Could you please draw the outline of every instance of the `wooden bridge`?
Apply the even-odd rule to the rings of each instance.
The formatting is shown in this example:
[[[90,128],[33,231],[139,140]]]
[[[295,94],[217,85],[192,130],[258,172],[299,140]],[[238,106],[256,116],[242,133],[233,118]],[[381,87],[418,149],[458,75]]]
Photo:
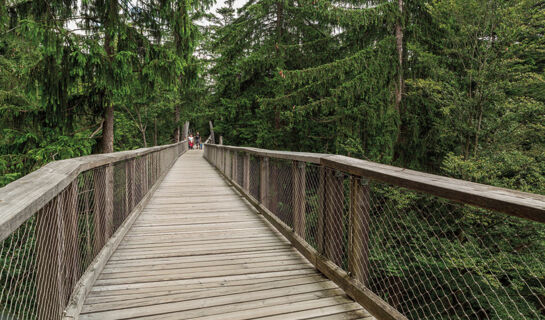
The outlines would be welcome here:
[[[536,273],[521,275],[517,282],[528,284],[529,290],[490,285],[473,277],[479,287],[461,287],[455,281],[456,272],[467,274],[473,265],[435,275],[419,273],[418,264],[431,269],[431,258],[439,256],[445,264],[460,258],[440,241],[450,236],[444,221],[429,221],[432,210],[441,210],[463,224],[464,213],[481,214],[494,223],[517,224],[541,233],[545,215],[545,197],[537,195],[461,181],[334,155],[286,152],[206,144],[205,151],[187,150],[187,143],[54,162],[0,190],[0,235],[2,239],[1,317],[17,319],[383,319],[486,318],[506,313],[493,304],[483,306],[483,294],[507,292],[511,298],[503,301],[507,314],[517,320],[544,314],[542,295],[544,262],[537,256],[531,262]],[[412,239],[399,236],[402,231],[431,234],[435,240],[433,253]],[[487,272],[487,279],[500,278],[502,273]],[[459,235],[447,242],[470,241]],[[507,249],[510,244],[509,239],[497,245]],[[481,240],[491,236],[484,230]],[[484,251],[475,253],[476,257],[483,258]],[[471,309],[475,300],[480,306]]]
[[[80,319],[129,319],[146,316],[152,319],[247,319],[266,316],[270,319],[308,318],[335,314],[344,319],[371,319],[370,314],[346,296],[337,286],[322,275],[280,234],[246,202],[213,168],[203,157],[201,151],[190,151],[178,159],[105,266],[88,295],[81,311]]]

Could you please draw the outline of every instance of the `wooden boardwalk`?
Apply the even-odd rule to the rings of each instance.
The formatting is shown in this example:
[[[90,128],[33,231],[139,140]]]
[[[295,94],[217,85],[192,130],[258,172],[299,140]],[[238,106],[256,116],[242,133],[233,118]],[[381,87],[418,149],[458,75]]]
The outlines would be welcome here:
[[[358,304],[349,299],[334,283],[325,278],[291,246],[289,242],[275,230],[242,199],[202,156],[201,151],[189,151],[177,161],[108,262],[85,300],[80,319],[219,319],[374,319]]]

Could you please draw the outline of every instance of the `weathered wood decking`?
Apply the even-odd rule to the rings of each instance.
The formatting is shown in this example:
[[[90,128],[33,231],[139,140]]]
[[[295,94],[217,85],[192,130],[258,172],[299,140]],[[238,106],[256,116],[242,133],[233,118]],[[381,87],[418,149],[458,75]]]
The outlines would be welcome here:
[[[295,249],[242,199],[203,158],[200,151],[189,151],[178,160],[108,262],[86,299],[80,319],[257,319],[373,319],[361,306],[348,298],[341,289],[318,273]]]

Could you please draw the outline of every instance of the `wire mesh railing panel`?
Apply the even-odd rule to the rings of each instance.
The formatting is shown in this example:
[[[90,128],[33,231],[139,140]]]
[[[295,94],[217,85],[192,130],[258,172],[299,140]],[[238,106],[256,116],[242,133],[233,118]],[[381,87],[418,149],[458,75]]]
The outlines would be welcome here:
[[[250,159],[249,194],[267,208],[268,212],[286,224],[321,256],[329,260],[345,271],[353,282],[369,289],[388,304],[410,319],[545,319],[545,225],[519,218],[395,186],[321,165],[254,155]]]
[[[94,168],[80,173],[71,183],[21,225],[10,235],[2,241],[0,252],[1,271],[0,276],[0,319],[60,319],[77,282],[112,235],[122,224],[159,178],[186,149],[182,146],[174,146],[137,157]]]
[[[269,160],[268,195],[268,204],[265,206],[287,225],[293,228],[293,209],[292,196],[293,192],[292,173],[292,162],[287,160],[273,159]]]
[[[364,232],[357,235],[357,243],[364,247],[368,246],[369,261],[356,261],[357,269],[366,271],[367,286],[394,307],[411,319],[545,319],[545,225],[503,215],[486,210],[455,203],[435,197],[379,183],[371,183],[365,192],[357,193],[357,201],[364,205],[368,211],[358,216],[356,224],[368,225],[368,235]]]
[[[305,175],[304,184],[305,182],[304,198],[296,200],[299,202],[301,201],[305,203],[304,220],[305,224],[304,231],[299,234],[309,244],[319,252],[323,253],[323,189],[320,182],[323,180],[323,170],[320,166],[311,164],[306,164],[305,169]]]

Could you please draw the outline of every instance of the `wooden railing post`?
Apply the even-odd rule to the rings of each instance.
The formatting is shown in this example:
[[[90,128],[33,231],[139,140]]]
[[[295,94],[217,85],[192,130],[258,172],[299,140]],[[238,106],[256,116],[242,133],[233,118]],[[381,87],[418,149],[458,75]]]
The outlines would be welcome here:
[[[324,254],[324,240],[325,208],[325,167],[320,165],[318,174],[319,174],[318,196],[317,198],[318,202],[317,207],[317,233],[316,238],[317,246],[317,250],[320,254]]]
[[[64,255],[65,283],[65,292],[63,303],[67,304],[71,293],[80,277],[80,255],[78,221],[78,183],[76,178],[65,190],[62,209],[63,209],[64,237],[65,241]]]
[[[250,190],[250,155],[249,153],[245,153],[244,155],[243,170],[243,188],[247,191],[249,192]]]
[[[232,165],[230,178],[236,182],[237,172],[237,152],[235,151],[232,152],[231,161],[232,159],[231,164]]]
[[[268,203],[268,199],[269,175],[269,158],[267,157],[262,157],[260,160],[260,200],[259,198],[260,203],[266,207],[267,207]]]
[[[112,233],[113,229],[113,179],[114,169],[112,163],[102,168],[96,169],[94,171],[94,252],[95,256],[100,251]]]
[[[37,319],[42,320],[61,318],[60,317],[64,308],[65,292],[64,245],[65,241],[62,214],[62,202],[59,195],[47,204],[37,213],[36,228],[36,241],[37,255],[36,259],[37,307]]]
[[[292,169],[293,173],[292,175],[293,181],[292,205],[293,211],[293,223],[294,231],[299,235],[305,239],[305,230],[306,222],[305,218],[306,206],[306,166],[305,162],[293,161]]]
[[[127,214],[131,212],[135,205],[135,159],[130,159],[125,162],[126,168],[126,198]]]
[[[337,175],[336,170],[326,169],[325,177],[324,204],[325,213],[324,214],[324,249],[325,256],[334,262],[338,266],[342,266],[343,248],[342,218],[344,197],[343,192],[343,179]]]
[[[348,266],[350,274],[363,285],[368,285],[369,271],[369,239],[370,207],[369,198],[370,194],[368,182],[366,180],[355,177],[351,177],[350,200],[349,242]]]
[[[224,172],[227,177],[230,177],[231,172],[230,172],[232,167],[231,164],[231,154],[230,150],[226,150],[224,151],[225,155],[225,168]]]

